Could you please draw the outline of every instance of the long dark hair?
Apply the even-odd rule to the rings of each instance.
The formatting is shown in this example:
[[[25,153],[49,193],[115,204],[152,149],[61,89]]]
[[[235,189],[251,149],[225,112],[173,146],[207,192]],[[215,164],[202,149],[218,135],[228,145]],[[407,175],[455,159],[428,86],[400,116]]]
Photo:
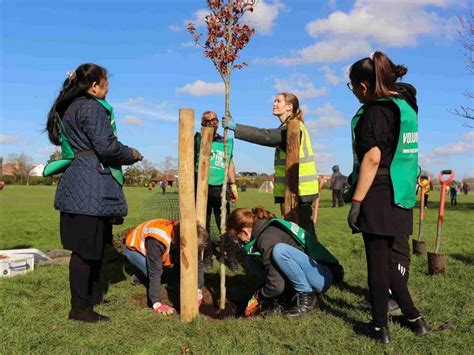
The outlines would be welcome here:
[[[364,58],[354,63],[350,68],[350,73],[349,75],[352,85],[359,85],[363,82],[367,85],[371,98],[376,99],[384,97],[393,96],[389,91],[395,91],[395,83],[397,79],[402,77],[407,73],[408,69],[403,65],[395,65],[385,53],[378,51],[376,51],[369,57]]]
[[[74,71],[67,74],[68,76],[64,82],[61,90],[58,96],[55,100],[48,114],[47,118],[46,129],[50,142],[55,145],[60,145],[60,124],[57,115],[62,116],[72,101],[78,97],[85,94],[94,82],[100,83],[103,80],[107,80],[107,70],[104,68],[98,65],[90,63],[82,64]]]

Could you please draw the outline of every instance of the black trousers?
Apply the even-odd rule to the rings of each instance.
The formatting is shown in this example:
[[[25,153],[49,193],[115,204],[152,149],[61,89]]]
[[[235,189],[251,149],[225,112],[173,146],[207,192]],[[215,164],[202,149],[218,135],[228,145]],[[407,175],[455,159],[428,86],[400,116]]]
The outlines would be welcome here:
[[[102,263],[102,260],[88,260],[83,258],[77,253],[73,252],[69,264],[69,276],[71,296],[71,308],[77,309],[92,308],[92,303],[99,303],[102,298],[102,294],[99,281]]]
[[[209,186],[208,199],[207,204],[206,225],[206,229],[210,237],[206,241],[204,247],[204,259],[208,259],[212,257],[212,249],[210,228],[211,220],[211,216],[214,215],[215,221],[220,234],[222,233],[221,228],[221,197],[222,187],[213,187]],[[222,246],[226,252],[229,260],[235,260],[238,247],[232,237],[226,235],[224,238],[224,246]],[[230,213],[230,204],[227,200],[226,207],[228,217]]]
[[[457,206],[457,197],[451,197],[451,206]]]
[[[419,312],[416,308],[413,302],[407,286],[408,275],[409,271],[409,255],[408,236],[404,237],[397,237],[383,236],[363,233],[366,254],[368,273],[368,282],[373,322],[375,327],[387,327],[387,313],[389,293],[390,288],[392,296],[397,302],[403,314],[409,319],[414,319],[420,316]]]
[[[337,203],[338,207],[342,207],[344,204],[342,190],[334,190],[333,188],[332,193],[332,207],[336,207],[336,203]]]

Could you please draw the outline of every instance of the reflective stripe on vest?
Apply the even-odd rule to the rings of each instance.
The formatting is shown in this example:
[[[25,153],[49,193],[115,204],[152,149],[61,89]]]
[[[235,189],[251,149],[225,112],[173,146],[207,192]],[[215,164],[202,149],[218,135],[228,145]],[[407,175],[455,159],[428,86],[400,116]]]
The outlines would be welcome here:
[[[171,266],[170,254],[170,249],[173,237],[174,237],[173,230],[177,222],[171,220],[155,219],[143,223],[134,228],[126,237],[126,246],[130,249],[138,252],[145,256],[147,255],[145,244],[145,240],[150,237],[159,241],[165,248],[165,250],[162,256],[162,261],[164,266]]]
[[[338,259],[318,241],[316,237],[306,231],[298,225],[292,222],[276,218],[270,220],[262,229],[258,235],[253,240],[248,243],[243,245],[243,248],[247,255],[260,255],[260,253],[254,250],[254,246],[258,238],[269,226],[273,225],[283,229],[290,234],[293,239],[301,246],[303,247],[306,254],[316,261],[329,264],[339,264]]]
[[[309,134],[302,122],[300,122],[301,139],[299,153],[299,168],[298,191],[298,196],[308,196],[317,194],[319,191],[319,185],[313,151]],[[284,197],[285,191],[286,160],[287,154],[277,146],[275,153],[274,164],[275,174],[274,197]]]
[[[396,150],[390,166],[390,176],[394,192],[394,202],[397,206],[408,209],[413,208],[416,201],[416,191],[418,171],[418,121],[416,112],[413,109],[404,99],[396,98],[382,99],[376,101],[391,101],[395,103],[397,108],[400,122],[400,132]],[[356,152],[355,128],[366,107],[364,104],[358,111],[352,120],[351,124],[352,134],[353,161],[352,184],[355,186],[357,180],[360,164]]]

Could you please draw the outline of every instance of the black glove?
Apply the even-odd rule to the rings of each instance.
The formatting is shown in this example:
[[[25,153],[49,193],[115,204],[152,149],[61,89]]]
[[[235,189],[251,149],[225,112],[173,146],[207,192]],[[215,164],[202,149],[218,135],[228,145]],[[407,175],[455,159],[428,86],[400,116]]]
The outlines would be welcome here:
[[[358,218],[359,218],[361,202],[352,200],[351,207],[348,216],[348,224],[350,228],[351,228],[353,232],[358,232],[360,231],[358,227]]]
[[[137,162],[143,160],[143,156],[138,150],[134,148],[130,148],[132,151],[133,157],[136,163]]]

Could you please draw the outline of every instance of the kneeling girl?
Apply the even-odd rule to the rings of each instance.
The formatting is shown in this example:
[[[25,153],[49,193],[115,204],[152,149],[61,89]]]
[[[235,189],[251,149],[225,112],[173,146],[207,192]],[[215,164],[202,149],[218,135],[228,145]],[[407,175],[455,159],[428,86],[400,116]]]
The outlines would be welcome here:
[[[341,281],[343,276],[343,270],[338,261],[324,246],[317,241],[316,237],[308,233],[294,223],[281,219],[277,219],[273,213],[259,207],[252,209],[238,208],[232,212],[227,221],[227,231],[230,235],[239,240],[247,254],[257,256],[261,261],[265,270],[265,282],[250,301],[246,310],[246,315],[254,314],[261,309],[268,315],[281,313],[283,309],[279,299],[285,291],[285,280],[289,280],[289,285],[296,294],[294,305],[284,313],[289,317],[297,317],[305,314],[317,308],[317,300],[316,295],[327,291],[332,284]]]

